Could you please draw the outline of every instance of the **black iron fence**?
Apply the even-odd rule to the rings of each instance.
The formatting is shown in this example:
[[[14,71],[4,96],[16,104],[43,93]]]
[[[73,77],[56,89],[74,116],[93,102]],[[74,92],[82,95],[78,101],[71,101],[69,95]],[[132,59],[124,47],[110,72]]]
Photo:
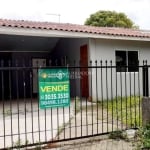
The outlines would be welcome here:
[[[90,61],[87,66],[83,66],[81,62],[77,64],[76,62],[63,66],[57,65],[53,66],[51,62],[42,65],[37,62],[37,66],[33,68],[32,64],[28,64],[15,62],[7,62],[1,61],[0,64],[0,149],[14,148],[18,148],[36,145],[45,144],[94,136],[105,134],[117,130],[123,130],[131,128],[137,128],[142,125],[141,108],[141,97],[149,95],[149,71],[150,67],[145,60],[141,65],[131,66],[115,66],[112,61],[108,62],[96,61]],[[38,69],[54,69],[59,70],[63,68],[67,68],[69,72],[70,92],[70,105],[66,107],[58,107],[45,109],[41,109],[39,105],[39,96]],[[130,67],[130,72],[128,69]]]

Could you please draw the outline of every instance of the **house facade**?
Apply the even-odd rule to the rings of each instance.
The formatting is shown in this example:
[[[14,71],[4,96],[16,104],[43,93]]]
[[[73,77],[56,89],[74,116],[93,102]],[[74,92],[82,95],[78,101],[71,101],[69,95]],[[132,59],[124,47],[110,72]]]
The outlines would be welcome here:
[[[142,69],[139,70],[135,67],[116,68],[108,69],[107,65],[118,66],[121,64],[125,66],[129,65],[133,63],[136,67],[138,60],[141,65],[144,60],[150,61],[150,32],[148,31],[129,29],[85,26],[81,25],[63,24],[59,23],[37,22],[26,21],[6,20],[0,19],[0,48],[1,72],[0,79],[1,87],[1,98],[9,99],[10,96],[16,98],[36,96],[38,92],[37,75],[37,67],[64,66],[72,65],[81,66],[95,66],[95,62],[97,59],[97,65],[95,68],[80,68],[73,70],[72,68],[73,75],[76,79],[71,81],[71,96],[73,97],[77,96],[82,97],[90,97],[94,100],[97,99],[99,100],[113,97],[121,94],[124,95],[142,93],[142,88],[137,88],[136,84],[143,86],[142,81],[142,75],[140,78],[138,73],[142,73]],[[4,71],[3,68],[12,67],[24,67],[32,67],[32,74],[29,70],[24,72],[19,71],[15,72]],[[104,66],[105,66],[103,71],[97,66]],[[17,89],[19,94],[15,93]],[[76,90],[74,90],[74,86],[76,86]],[[131,89],[135,89],[132,92]]]

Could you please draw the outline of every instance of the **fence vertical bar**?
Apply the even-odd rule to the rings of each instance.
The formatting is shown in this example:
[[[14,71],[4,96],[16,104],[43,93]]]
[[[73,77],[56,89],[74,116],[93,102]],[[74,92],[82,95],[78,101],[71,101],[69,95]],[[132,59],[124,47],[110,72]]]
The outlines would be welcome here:
[[[70,79],[71,77],[74,81],[74,89],[73,87],[74,91],[74,101],[76,104],[76,81],[78,78],[78,74],[76,72],[76,67],[75,69],[76,63],[75,59],[73,62],[73,70],[72,68],[73,72],[70,76]],[[71,131],[72,128],[71,123],[71,119],[69,119],[69,125],[70,131],[69,138],[71,138],[71,133],[72,129]],[[70,114],[71,112],[70,113],[71,110],[69,105],[69,118],[71,118]],[[75,110],[75,105],[73,109],[74,112],[71,113],[74,113],[76,116],[75,112],[74,108]]]
[[[63,127],[64,139],[66,139],[65,130],[65,111],[63,106]]]
[[[18,80],[19,82],[18,78],[19,76],[18,75],[18,71],[20,70],[16,69],[16,87],[17,101],[17,109],[18,113],[17,111],[18,115],[18,141],[20,144],[20,139],[21,141],[20,136],[20,116],[19,111],[20,107],[19,104],[20,106],[19,101],[19,85]],[[16,64],[15,64],[17,68],[18,66],[18,62],[16,59]]]
[[[130,119],[131,121],[130,126],[132,127],[133,126],[132,117],[132,112],[131,108],[132,102],[132,86],[131,88],[132,85],[131,80],[132,82],[131,73],[132,72],[129,72],[129,76],[130,90]]]
[[[118,94],[118,90],[117,92],[118,84],[117,79],[118,81],[117,72],[117,67],[116,69],[116,111],[117,123],[117,131],[118,129],[118,96],[117,98]]]
[[[101,91],[102,105],[102,134],[104,131],[104,121],[103,118],[104,120],[103,107],[104,109],[103,104],[103,70],[102,66],[103,68],[102,60],[100,61],[101,75]]]
[[[32,84],[33,76],[32,71],[31,69],[29,73],[30,75],[30,82],[29,80],[30,84],[30,96],[31,110],[31,115],[32,129],[32,141],[34,144],[34,132],[33,121],[34,123],[33,118],[33,96],[32,91],[33,87]]]
[[[69,135],[68,136],[70,140],[71,136],[71,112],[70,105],[68,109],[69,109],[69,126],[68,124],[69,131]],[[65,66],[66,64],[69,71],[68,76],[70,81],[72,79],[71,75],[71,71],[73,70],[69,70],[67,62],[65,62]],[[74,66],[75,62],[73,61],[73,68],[75,65]],[[66,126],[65,129],[64,130],[66,130]],[[75,84],[75,83],[74,82],[74,84]],[[70,94],[70,93],[69,92],[69,94]],[[75,95],[76,95],[76,94],[75,93]],[[64,132],[65,132],[66,131],[64,131]],[[65,136],[65,138],[66,138],[66,137]]]
[[[25,144],[27,147],[27,124],[26,111],[27,111],[26,106],[27,108],[26,103],[26,87],[25,74],[25,70],[24,69],[22,70],[23,76],[23,81],[22,79],[23,83],[23,93],[24,105],[24,109],[25,113],[24,111],[25,115]],[[23,59],[23,66],[25,69],[25,62]]]
[[[99,125],[98,117],[99,119],[98,110],[98,84],[97,73],[98,75],[97,70],[97,59],[95,62],[95,67],[96,75],[95,73],[96,79],[96,101],[97,115],[97,135],[98,133],[98,123]]]
[[[123,119],[122,106],[123,97],[122,96],[122,71],[120,71],[120,88],[121,94],[120,92],[121,96],[121,100],[120,98],[121,101],[120,106],[121,104],[120,108],[121,106],[121,129],[123,129]],[[121,65],[121,67],[122,67],[122,66]],[[123,65],[123,67],[124,67],[124,66]],[[122,69],[121,68],[121,70],[122,70]]]
[[[71,138],[71,108],[70,107],[72,106],[69,106],[69,136],[68,134],[69,138]],[[71,72],[70,70],[69,75],[69,79],[71,79],[70,71]],[[69,92],[69,94],[70,94],[70,93]],[[76,95],[76,94],[75,93],[75,95]],[[70,105],[71,105],[71,104],[70,103]]]
[[[140,94],[141,95],[140,82],[140,62],[138,60],[138,69],[139,67],[138,74],[138,91],[139,95],[138,95],[139,102],[138,106],[139,104],[139,109],[138,107],[139,111],[139,126],[141,126],[141,98]],[[142,69],[142,68],[141,67],[141,69]],[[142,75],[141,74],[141,76],[142,76]]]
[[[74,109],[75,109],[75,137],[77,137],[77,117],[76,116],[77,115],[77,98],[75,94],[75,100],[74,101],[75,101],[75,106],[74,106],[75,108]],[[74,79],[76,77],[76,70],[74,66]],[[79,61],[79,65],[81,67],[81,61]],[[76,94],[76,84],[75,84],[75,89],[74,89]],[[81,78],[81,73],[79,75],[80,78]],[[78,71],[80,72],[80,67]],[[82,94],[80,93],[80,94]],[[80,80],[81,81],[81,80]],[[81,84],[81,83],[80,83]],[[81,91],[80,91],[81,92]]]
[[[90,59],[90,64],[91,68],[90,71],[91,69],[90,73],[91,71],[91,76],[90,81],[91,79],[90,83],[91,81],[91,106],[92,120],[92,136],[93,134],[93,97],[92,99],[93,95],[93,90],[92,92],[93,88],[92,75],[92,61]]]
[[[45,130],[44,128],[45,132],[44,130],[45,136],[45,141],[47,141],[47,109],[44,109],[44,113],[45,123]],[[46,61],[43,61],[43,66],[46,66]]]
[[[41,138],[40,131],[41,133],[40,128],[40,108],[39,110],[40,104],[38,99],[38,130],[39,142],[39,146],[41,142]],[[38,76],[39,63],[37,60],[36,65],[36,72]],[[39,88],[39,84],[37,80],[37,91]],[[37,94],[37,98],[39,99],[39,94]]]
[[[135,91],[135,85],[136,87],[135,82],[135,70],[134,73],[134,101],[135,105],[134,110],[134,127],[136,128],[137,127],[136,114],[136,105],[137,105]]]
[[[59,108],[57,106],[57,128],[59,131]],[[58,60],[56,58],[55,63],[55,65],[58,66]],[[59,132],[58,134],[58,140],[59,138]]]
[[[12,88],[11,79],[11,70],[10,69],[11,65],[11,61],[9,60],[8,64],[9,68],[9,93],[10,107],[10,115],[11,119],[10,117],[11,121],[11,144],[13,148],[13,130],[12,117],[12,110],[13,112],[12,107],[12,91],[11,93],[12,89],[11,86]]]
[[[80,86],[80,93],[81,91],[80,100],[80,107],[79,105],[80,109],[81,114],[80,112],[81,116],[80,122],[81,124],[80,128],[81,136],[82,138],[82,95],[83,97],[82,92],[82,86]],[[83,78],[85,77],[84,73],[86,69],[85,67],[87,66],[84,66],[83,62],[82,64],[82,59],[81,61],[81,65],[83,65],[80,67],[83,67],[82,71],[80,72],[81,76],[81,78]],[[82,80],[84,79],[80,79]]]
[[[113,116],[114,118],[114,110],[113,106],[114,108],[113,99],[113,85],[112,72],[112,59],[110,62],[110,67],[111,71],[110,69],[111,73],[111,78],[110,76],[111,80],[111,101],[112,107],[111,105],[112,109],[112,132],[114,129],[114,121],[113,123],[114,119]]]
[[[51,120],[51,131],[50,129],[51,133],[51,136],[52,138],[51,138],[53,142],[53,123],[52,119],[53,121],[53,112],[51,107],[51,114],[50,112],[51,116],[50,114]]]
[[[2,100],[3,112],[3,125],[4,139],[4,144],[3,142],[4,146],[5,149],[6,145],[6,133],[5,129],[6,131],[5,126],[5,106],[4,93],[5,92],[4,89],[4,70],[1,70],[1,78],[2,84],[1,82],[2,86],[1,84],[2,93],[2,97],[1,95]],[[2,69],[4,66],[4,62],[5,61],[1,60],[1,65]]]
[[[128,98],[127,100],[127,75],[126,71],[125,72],[125,99],[126,103],[125,101],[126,111],[126,129],[127,127],[127,121],[128,117],[127,112],[128,114],[127,102]],[[126,69],[124,69],[127,70],[127,65],[126,67],[125,65]]]
[[[50,118],[51,130],[50,129],[51,133],[51,138],[53,142],[53,120],[52,122],[53,118],[53,112],[51,107],[50,110],[50,116],[51,120]],[[52,64],[52,60],[50,58],[49,62],[49,66],[53,65]]]
[[[148,71],[147,60],[145,61],[146,63],[146,81],[145,79],[146,83],[146,95],[148,98],[149,94],[149,83],[148,85],[149,82],[148,81],[149,77],[148,79],[149,75],[148,77]]]
[[[45,141],[47,141],[47,109],[44,110],[45,123],[45,130],[44,128],[45,132],[44,130],[45,134]]]
[[[87,102],[88,98],[86,98],[86,135],[88,135],[88,124],[89,126],[88,121],[88,111]],[[89,68],[88,67],[88,69],[89,69]],[[88,72],[89,72],[89,71],[88,70]],[[88,74],[89,76],[89,73]]]
[[[107,105],[107,133],[108,131],[108,125],[109,121],[108,123],[109,119],[109,117],[108,114],[109,116],[108,111],[109,111],[108,108],[108,103],[109,99],[108,94],[108,70],[107,61],[105,61],[106,69],[106,91]]]

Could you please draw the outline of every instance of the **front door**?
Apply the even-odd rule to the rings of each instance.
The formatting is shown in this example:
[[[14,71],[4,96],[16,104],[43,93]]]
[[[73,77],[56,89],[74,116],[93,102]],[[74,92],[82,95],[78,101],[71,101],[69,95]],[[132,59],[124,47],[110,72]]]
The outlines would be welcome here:
[[[88,67],[87,69],[88,63],[88,52],[87,45],[84,45],[80,47],[80,61],[81,61],[80,63],[81,67],[86,67],[84,68],[80,68],[80,73],[81,75],[80,82],[81,96],[84,97],[88,98],[89,96],[89,89],[88,74]]]

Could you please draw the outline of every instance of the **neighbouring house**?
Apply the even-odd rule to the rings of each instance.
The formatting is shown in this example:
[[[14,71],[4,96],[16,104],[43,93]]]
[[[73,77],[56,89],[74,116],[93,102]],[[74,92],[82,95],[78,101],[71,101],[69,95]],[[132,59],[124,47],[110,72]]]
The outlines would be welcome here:
[[[80,65],[79,60],[84,66],[90,65],[95,66],[95,60],[97,60],[97,66],[106,65],[105,63],[106,59],[109,66],[112,59],[112,66],[122,64],[127,65],[133,62],[136,66],[139,59],[140,65],[143,60],[148,60],[148,64],[150,61],[150,31],[131,29],[118,28],[98,27],[60,23],[38,22],[19,20],[10,20],[0,19],[0,72],[0,99],[4,99],[15,98],[28,97],[36,95],[38,91],[37,88],[37,71],[36,67],[41,66],[45,66],[63,65],[67,66],[68,62],[72,62],[76,61],[76,65]],[[109,98],[111,95],[116,96],[120,94],[124,95],[130,92],[136,94],[140,90],[142,94],[142,88],[136,88],[137,80],[139,80],[139,73],[143,70],[140,70],[136,67],[131,67],[121,68],[117,67],[109,70],[106,69],[102,72],[100,68],[87,69],[83,68],[74,70],[77,72],[83,71],[91,73],[82,76],[84,77],[75,81],[71,81],[71,96],[88,97],[92,97],[93,99]],[[32,67],[32,79],[31,74],[26,68],[26,71],[13,71],[14,68],[25,67]],[[131,80],[131,83],[125,88],[126,83],[124,82]],[[129,89],[132,87],[134,88],[134,93]],[[12,68],[6,71],[5,72],[5,68]],[[74,86],[76,83],[76,90],[74,90]],[[134,75],[134,80],[130,77]],[[142,85],[142,80],[140,80],[140,84]],[[90,60],[92,60],[92,64],[90,64]],[[104,61],[102,65],[100,61]],[[120,80],[121,82],[121,88],[120,85]]]

